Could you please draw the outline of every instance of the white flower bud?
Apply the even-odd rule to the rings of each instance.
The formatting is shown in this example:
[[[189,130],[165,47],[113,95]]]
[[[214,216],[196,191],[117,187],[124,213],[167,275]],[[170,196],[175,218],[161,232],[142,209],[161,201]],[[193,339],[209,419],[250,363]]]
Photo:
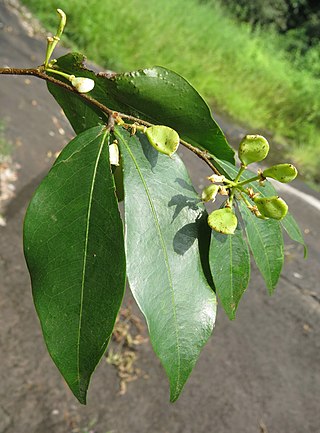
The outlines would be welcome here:
[[[214,174],[206,178],[209,180],[213,183],[221,183],[225,181],[226,180],[225,176],[222,175],[218,175]]]
[[[119,150],[117,145],[118,144],[114,142],[110,145],[109,146],[109,154],[110,164],[117,166],[119,166]]]
[[[90,91],[94,88],[95,83],[92,79],[84,77],[76,77],[72,75],[70,77],[70,81],[73,86],[75,87],[78,92],[82,93],[86,93]]]

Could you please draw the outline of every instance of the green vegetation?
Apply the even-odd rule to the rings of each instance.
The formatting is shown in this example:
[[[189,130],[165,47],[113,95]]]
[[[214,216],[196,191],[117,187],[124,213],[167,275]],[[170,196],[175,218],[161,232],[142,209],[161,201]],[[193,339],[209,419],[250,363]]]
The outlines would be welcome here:
[[[52,14],[52,7],[63,7],[69,18],[66,34],[72,45],[90,54],[90,58],[109,69],[121,71],[150,66],[157,64],[173,69],[188,79],[207,99],[215,110],[220,110],[249,125],[252,132],[273,131],[276,140],[282,144],[284,153],[290,157],[308,180],[320,181],[317,171],[320,160],[320,152],[315,151],[320,145],[320,80],[307,68],[307,64],[320,64],[319,57],[312,62],[299,61],[299,67],[290,62],[286,51],[280,49],[281,37],[270,31],[257,30],[253,32],[249,24],[240,24],[229,17],[218,4],[186,0],[129,0],[125,2],[117,0],[88,0],[80,4],[75,0],[66,0],[62,3],[56,0],[41,2],[37,0],[23,0],[51,31],[55,28],[56,18]]]

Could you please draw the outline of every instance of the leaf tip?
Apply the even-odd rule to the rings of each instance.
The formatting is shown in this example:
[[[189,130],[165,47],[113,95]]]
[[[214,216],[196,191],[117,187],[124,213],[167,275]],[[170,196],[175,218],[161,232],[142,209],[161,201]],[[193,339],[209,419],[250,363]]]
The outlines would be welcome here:
[[[172,390],[170,393],[170,403],[175,403],[178,399],[180,395],[180,392],[177,392],[175,389],[174,393]]]
[[[186,382],[187,378],[183,381],[182,382],[174,380],[172,382],[172,378],[169,377],[170,389],[170,403],[173,403],[177,401],[181,394],[183,388]]]
[[[227,312],[227,315],[230,321],[234,321],[236,317],[236,315],[235,311],[231,311],[233,312]]]
[[[304,256],[303,256],[305,260],[308,258],[308,250],[306,245],[303,245],[304,249]]]
[[[234,321],[236,317],[237,306],[238,306],[235,302],[229,303],[228,302],[225,306],[223,302],[221,302],[224,310],[229,320]]]
[[[82,389],[78,387],[76,388],[70,387],[70,388],[72,392],[79,402],[80,404],[85,405],[87,404],[87,389],[88,388]]]
[[[267,288],[269,296],[272,296],[273,294],[275,289],[275,285],[273,286],[267,286]]]
[[[86,395],[85,396],[81,397],[83,396],[76,396],[78,400],[80,403],[80,404],[85,405],[87,404],[87,400]]]

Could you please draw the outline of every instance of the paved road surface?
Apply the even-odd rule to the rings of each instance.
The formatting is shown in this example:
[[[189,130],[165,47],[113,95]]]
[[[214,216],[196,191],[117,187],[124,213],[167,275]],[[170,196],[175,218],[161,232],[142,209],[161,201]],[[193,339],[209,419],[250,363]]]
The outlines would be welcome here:
[[[268,297],[260,276],[254,268],[251,284],[241,303],[236,321],[230,323],[220,308],[214,335],[205,349],[179,401],[173,405],[168,404],[169,392],[165,375],[149,344],[139,348],[139,365],[149,376],[149,380],[141,379],[131,384],[123,397],[116,396],[118,382],[115,371],[103,361],[97,370],[90,389],[87,408],[77,404],[53,365],[45,349],[36,315],[32,303],[29,279],[22,253],[22,222],[26,206],[35,188],[53,162],[48,152],[57,152],[72,135],[58,107],[47,93],[44,82],[17,77],[0,77],[0,118],[6,119],[7,135],[15,144],[14,159],[21,164],[16,197],[8,204],[6,212],[7,226],[0,229],[0,433],[62,433],[74,431],[86,432],[85,428],[91,423],[96,433],[225,433],[320,433],[320,337],[319,333],[320,299],[319,249],[320,245],[319,218],[320,213],[318,197],[304,186],[297,185],[309,194],[308,200],[302,200],[304,194],[291,189],[282,193],[305,233],[309,251],[309,260],[303,261],[301,248],[288,240],[286,247],[286,261],[284,271],[274,297]],[[28,36],[14,13],[0,0],[0,64],[21,67],[33,66],[42,62],[44,43]],[[203,184],[205,167],[185,151],[184,156],[195,184]],[[243,131],[226,124],[229,137],[236,136]]]

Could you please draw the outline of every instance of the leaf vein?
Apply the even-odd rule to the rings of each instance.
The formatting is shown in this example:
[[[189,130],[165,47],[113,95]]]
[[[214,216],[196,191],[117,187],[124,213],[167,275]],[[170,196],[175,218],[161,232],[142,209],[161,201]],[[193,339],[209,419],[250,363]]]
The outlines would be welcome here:
[[[172,296],[172,302],[173,314],[175,325],[176,346],[178,361],[178,368],[176,385],[175,390],[175,398],[178,393],[180,389],[181,371],[180,338],[178,330],[178,325],[176,309],[175,304],[175,300],[173,284],[171,272],[168,255],[164,240],[163,238],[159,221],[154,204],[153,204],[148,187],[146,183],[136,160],[130,148],[120,134],[116,134],[123,143],[133,161],[142,183],[144,188],[146,192],[147,197],[154,220],[156,228],[158,232],[161,245],[163,252],[165,265],[167,269],[169,284]]]
[[[92,180],[89,197],[88,205],[88,209],[86,221],[86,229],[85,242],[83,262],[83,266],[81,286],[80,306],[79,321],[78,331],[77,346],[77,366],[78,380],[79,394],[81,394],[80,383],[80,344],[81,332],[83,313],[84,291],[84,287],[86,271],[87,254],[89,237],[89,231],[91,214],[91,210],[93,198],[94,187],[97,173],[98,165],[103,148],[105,143],[105,139],[107,135],[107,131],[105,131],[102,138],[98,154],[96,160],[94,168]]]

